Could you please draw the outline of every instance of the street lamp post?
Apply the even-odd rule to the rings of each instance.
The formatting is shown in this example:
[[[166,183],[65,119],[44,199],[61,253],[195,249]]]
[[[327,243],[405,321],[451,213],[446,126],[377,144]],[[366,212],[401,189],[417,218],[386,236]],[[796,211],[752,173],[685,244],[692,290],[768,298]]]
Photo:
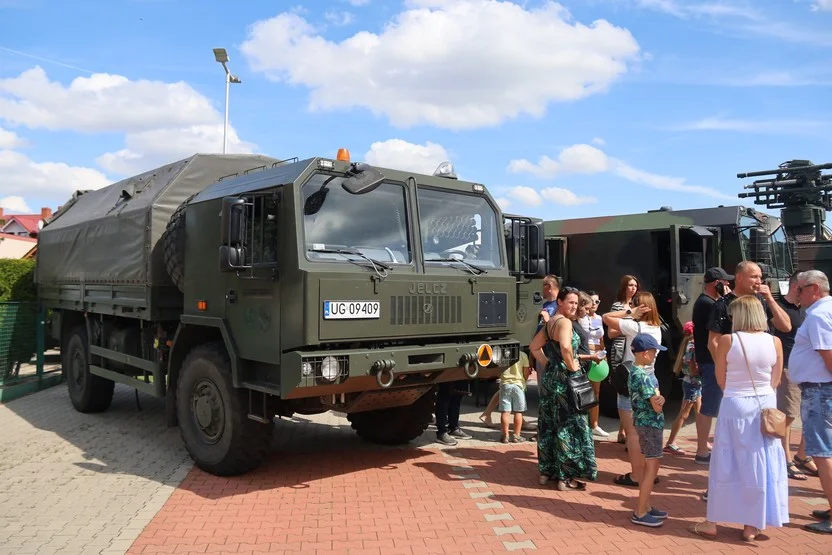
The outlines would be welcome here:
[[[224,119],[223,142],[223,154],[225,154],[227,150],[227,140],[229,111],[229,101],[230,83],[241,83],[241,80],[235,75],[231,74],[227,66],[229,59],[226,49],[222,48],[214,48],[213,50],[216,61],[222,64],[225,72],[225,110]]]

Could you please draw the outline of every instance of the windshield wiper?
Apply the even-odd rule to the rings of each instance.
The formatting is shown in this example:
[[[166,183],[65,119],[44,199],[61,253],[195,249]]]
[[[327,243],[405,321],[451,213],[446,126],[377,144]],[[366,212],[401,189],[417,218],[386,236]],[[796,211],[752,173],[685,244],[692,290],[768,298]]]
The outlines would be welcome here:
[[[487,270],[483,268],[469,263],[461,259],[453,258],[431,258],[429,259],[425,259],[425,262],[453,262],[463,264],[472,274],[476,275],[487,274]]]
[[[385,263],[369,257],[357,250],[349,249],[326,249],[328,248],[321,249],[311,248],[306,250],[309,252],[330,253],[354,256],[359,256],[372,264],[386,270],[392,270],[391,266]],[[354,262],[351,259],[350,262]]]

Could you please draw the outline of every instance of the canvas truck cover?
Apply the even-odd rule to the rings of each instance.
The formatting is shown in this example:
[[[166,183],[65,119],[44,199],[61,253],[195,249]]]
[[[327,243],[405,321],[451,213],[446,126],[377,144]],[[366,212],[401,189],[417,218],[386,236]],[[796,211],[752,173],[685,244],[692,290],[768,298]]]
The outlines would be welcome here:
[[[275,164],[279,160],[261,155],[237,155],[198,154],[127,179],[97,190],[77,193],[39,232],[36,282],[41,283],[89,283],[170,285],[171,281],[166,272],[160,239],[173,212],[186,200],[223,177],[255,168]]]

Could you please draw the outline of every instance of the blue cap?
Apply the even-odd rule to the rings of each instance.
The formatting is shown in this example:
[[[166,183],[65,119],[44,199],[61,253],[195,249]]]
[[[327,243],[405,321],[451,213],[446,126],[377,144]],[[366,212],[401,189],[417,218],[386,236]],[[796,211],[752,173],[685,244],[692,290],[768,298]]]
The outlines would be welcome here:
[[[631,343],[631,349],[633,353],[641,352],[656,349],[666,352],[667,348],[661,345],[653,336],[643,333],[635,336]]]

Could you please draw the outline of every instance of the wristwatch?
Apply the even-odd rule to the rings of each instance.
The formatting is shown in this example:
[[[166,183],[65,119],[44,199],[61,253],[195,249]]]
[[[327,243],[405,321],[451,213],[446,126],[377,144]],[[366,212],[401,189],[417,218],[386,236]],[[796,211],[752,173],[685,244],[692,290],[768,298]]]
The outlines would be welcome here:
[[[626,315],[629,316],[633,315],[632,314],[632,310],[628,308],[626,311]]]

